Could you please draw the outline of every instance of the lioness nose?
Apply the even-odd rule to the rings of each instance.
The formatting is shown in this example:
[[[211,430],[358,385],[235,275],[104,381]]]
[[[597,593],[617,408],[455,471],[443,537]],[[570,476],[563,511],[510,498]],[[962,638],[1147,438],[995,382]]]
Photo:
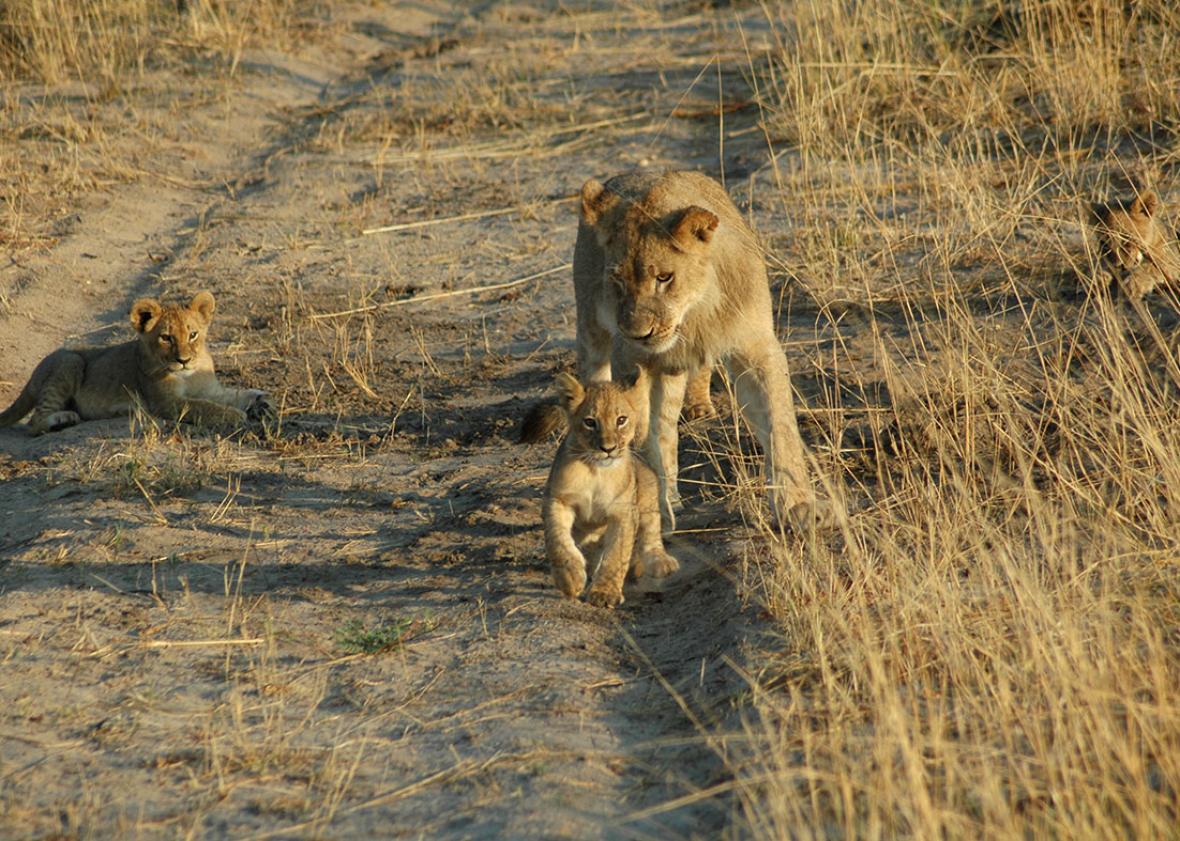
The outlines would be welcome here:
[[[640,341],[649,339],[655,334],[655,328],[653,327],[646,332],[642,334],[630,333],[629,336],[631,339]]]

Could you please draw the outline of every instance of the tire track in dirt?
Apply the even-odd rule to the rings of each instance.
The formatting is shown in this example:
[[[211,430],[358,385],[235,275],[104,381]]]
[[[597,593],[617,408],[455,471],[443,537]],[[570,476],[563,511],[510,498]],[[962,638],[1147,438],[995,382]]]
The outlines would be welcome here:
[[[44,827],[46,815],[99,831],[120,827],[156,834],[533,838],[714,837],[736,831],[724,792],[726,742],[710,730],[733,722],[742,686],[726,661],[740,661],[750,626],[726,570],[734,567],[733,518],[702,505],[684,521],[700,531],[673,541],[687,569],[660,589],[630,589],[623,609],[611,614],[556,598],[542,555],[539,500],[552,448],[515,448],[509,442],[522,407],[544,391],[572,348],[572,291],[565,273],[503,292],[404,304],[415,296],[497,283],[547,270],[568,260],[574,234],[571,209],[553,200],[573,193],[585,178],[644,162],[711,168],[717,126],[665,119],[730,32],[731,18],[671,7],[662,15],[591,8],[578,14],[492,2],[461,20],[441,4],[411,6],[430,17],[408,34],[402,7],[358,11],[351,29],[378,43],[362,70],[336,77],[314,104],[291,109],[284,128],[241,174],[246,185],[204,207],[195,230],[177,243],[167,271],[146,274],[132,284],[179,294],[207,285],[219,298],[219,363],[229,381],[272,387],[287,407],[286,431],[276,443],[126,433],[125,422],[98,423],[30,442],[5,433],[4,542],[13,556],[4,589],[0,629],[21,644],[20,681],[4,688],[0,738],[15,746],[1,770],[0,806],[21,803],[26,827]],[[385,236],[358,237],[362,227],[514,207],[516,212]],[[347,647],[392,630],[402,637],[391,653],[369,658]],[[726,142],[733,165],[758,154],[738,138]],[[225,650],[199,643],[228,637],[251,641]],[[102,794],[115,789],[138,792],[127,804]],[[118,307],[97,320],[121,322]]]

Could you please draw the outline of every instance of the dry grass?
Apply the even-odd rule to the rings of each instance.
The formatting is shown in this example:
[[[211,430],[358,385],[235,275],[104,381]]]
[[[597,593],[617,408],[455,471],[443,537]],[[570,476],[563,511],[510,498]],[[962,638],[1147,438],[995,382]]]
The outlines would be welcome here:
[[[1180,822],[1180,592],[1176,534],[1180,533],[1180,419],[1169,336],[1177,302],[1169,296],[1141,312],[1097,292],[1095,259],[1078,223],[1084,202],[1127,189],[1128,173],[1149,174],[1166,195],[1173,187],[1177,11],[1164,2],[904,3],[803,1],[767,4],[781,51],[763,80],[768,131],[799,144],[799,160],[777,168],[777,183],[763,199],[781,203],[801,234],[775,257],[820,304],[811,366],[839,386],[812,396],[819,474],[850,500],[852,512],[834,539],[807,552],[774,536],[750,551],[748,572],[782,629],[781,652],[753,681],[758,719],[749,732],[757,747],[739,779],[744,816],[757,837],[1173,837]],[[873,308],[861,328],[842,323],[849,301]],[[858,408],[887,393],[878,412]]]

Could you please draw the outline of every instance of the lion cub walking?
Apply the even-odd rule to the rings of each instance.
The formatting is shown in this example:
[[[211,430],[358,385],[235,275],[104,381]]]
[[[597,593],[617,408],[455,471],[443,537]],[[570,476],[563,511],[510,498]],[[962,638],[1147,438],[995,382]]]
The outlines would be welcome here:
[[[58,349],[41,361],[13,405],[0,414],[0,427],[11,426],[32,413],[29,426],[33,435],[60,429],[85,421],[127,415],[138,400],[153,414],[169,420],[183,420],[203,426],[236,426],[246,422],[273,418],[274,411],[264,391],[228,388],[219,383],[205,340],[215,307],[214,295],[202,290],[185,306],[161,303],[152,298],[135,301],[128,316],[139,337],[123,344],[104,348]]]
[[[546,549],[556,583],[566,597],[576,598],[585,587],[589,571],[594,576],[586,598],[591,604],[611,608],[623,603],[623,582],[629,570],[635,575],[666,576],[680,567],[676,559],[665,550],[661,537],[658,481],[653,471],[630,451],[632,441],[645,437],[648,416],[647,393],[650,388],[645,371],[640,367],[635,383],[603,382],[584,386],[573,376],[563,373],[556,378],[556,388],[568,421],[568,431],[559,448],[548,479],[543,509]]]

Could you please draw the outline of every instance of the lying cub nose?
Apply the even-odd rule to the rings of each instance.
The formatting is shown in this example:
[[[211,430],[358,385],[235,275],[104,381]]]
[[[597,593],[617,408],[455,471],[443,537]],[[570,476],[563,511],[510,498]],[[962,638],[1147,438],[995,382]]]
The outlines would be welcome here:
[[[652,338],[655,332],[655,328],[653,327],[643,334],[629,333],[628,335],[632,340],[639,341],[644,341]]]
[[[600,449],[603,453],[607,455],[611,455],[618,450],[617,445],[605,445],[605,444],[600,447]]]
[[[191,361],[191,357],[178,357],[177,360],[181,365],[187,365]]]

